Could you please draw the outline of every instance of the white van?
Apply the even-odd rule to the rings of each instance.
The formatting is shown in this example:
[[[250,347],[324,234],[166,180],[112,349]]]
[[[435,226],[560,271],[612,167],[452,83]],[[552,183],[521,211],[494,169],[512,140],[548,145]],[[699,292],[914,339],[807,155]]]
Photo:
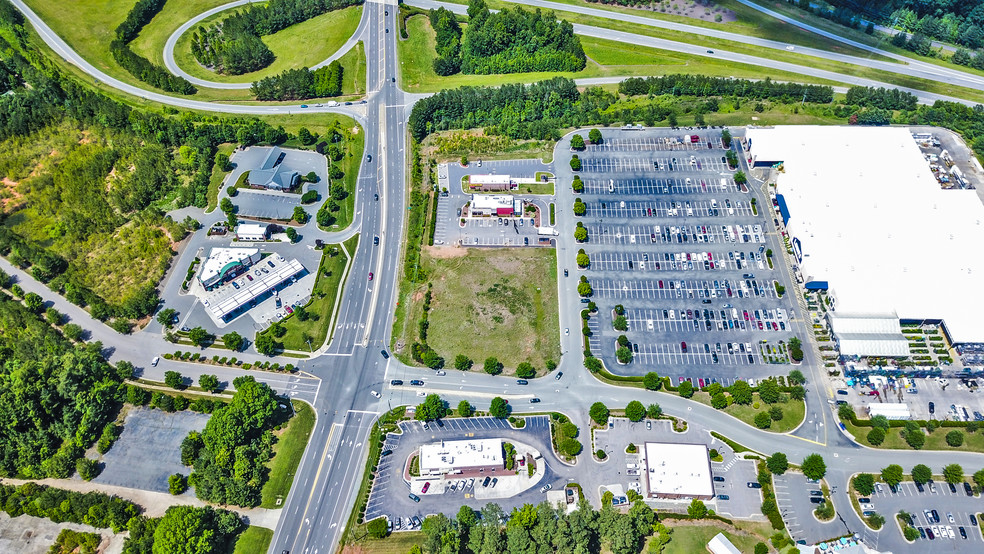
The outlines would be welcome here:
[[[155,367],[157,366],[160,360],[160,357],[154,357],[152,360],[151,365]]]

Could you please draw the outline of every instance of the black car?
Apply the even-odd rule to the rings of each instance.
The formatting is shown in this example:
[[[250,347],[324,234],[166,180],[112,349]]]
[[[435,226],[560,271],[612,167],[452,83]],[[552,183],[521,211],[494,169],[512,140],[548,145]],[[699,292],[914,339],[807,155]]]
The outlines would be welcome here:
[[[718,476],[714,476],[713,479],[713,481],[718,482],[723,482],[726,480],[722,477]]]
[[[528,381],[524,379],[519,379],[516,381],[517,385],[528,385]]]
[[[409,498],[415,502],[420,502],[420,497],[412,493],[410,493],[409,496]]]
[[[379,199],[378,193],[376,194],[374,194],[374,200],[376,201],[380,200]]]
[[[922,483],[916,482],[916,487],[919,493],[920,491],[920,493],[924,492],[924,487]]]
[[[387,449],[387,450],[382,451],[380,455],[382,457],[388,456],[388,455],[392,454],[392,450],[391,449]]]
[[[563,374],[562,370],[561,372],[558,372],[555,377],[555,380],[559,380],[562,378]]]
[[[378,245],[379,243],[379,238],[380,237],[376,236],[374,238],[374,245]]]
[[[532,397],[534,398],[530,398],[530,403],[539,403],[540,401],[540,399],[536,397]]]
[[[811,497],[810,499],[811,503],[818,504],[824,503],[825,499],[821,497]]]
[[[967,496],[973,496],[973,491],[971,486],[967,482],[963,482],[965,483],[963,484],[965,492]]]
[[[424,381],[420,380],[411,380],[410,383],[411,386],[422,386],[424,385]]]
[[[487,487],[489,484],[491,480],[491,477],[486,476],[484,480],[482,485],[483,487]]]
[[[948,483],[949,488],[951,493],[956,493],[956,488],[954,484],[952,483]]]
[[[747,485],[748,488],[758,489],[762,488],[761,484],[757,482],[748,482]]]
[[[823,496],[823,492],[819,490],[811,490],[810,493],[811,496],[819,497]]]
[[[926,536],[926,532],[923,527],[919,527],[918,530],[922,539],[926,539],[927,535]]]
[[[966,540],[968,538],[967,535],[965,528],[961,525],[958,529],[959,533],[962,538]]]
[[[391,386],[399,386],[403,385],[403,381],[398,379],[393,379],[395,380],[391,380]]]
[[[387,359],[389,358],[389,354],[385,350],[381,350],[381,355],[385,358],[383,359]]]
[[[930,414],[934,414],[935,412],[935,406],[934,402],[929,402],[928,406],[929,408],[929,412]]]

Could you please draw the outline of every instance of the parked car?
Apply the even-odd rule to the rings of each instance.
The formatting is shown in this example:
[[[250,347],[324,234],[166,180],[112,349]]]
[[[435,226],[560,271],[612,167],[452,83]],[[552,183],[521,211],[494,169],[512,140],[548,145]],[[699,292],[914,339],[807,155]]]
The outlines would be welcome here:
[[[425,482],[423,487],[422,489],[422,493],[426,493],[429,490],[430,484],[429,480],[428,482]]]
[[[158,364],[160,360],[160,357],[154,357],[152,360],[151,365],[156,367]]]
[[[714,476],[713,479],[713,481],[718,482],[724,482],[725,480],[723,477],[719,476]]]
[[[762,488],[761,484],[757,482],[748,482],[747,485],[748,488],[758,489]]]
[[[409,496],[410,499],[415,502],[420,502],[420,497],[412,493],[410,493]]]
[[[398,379],[393,379],[395,380],[391,380],[391,386],[399,386],[403,385],[403,381]]]

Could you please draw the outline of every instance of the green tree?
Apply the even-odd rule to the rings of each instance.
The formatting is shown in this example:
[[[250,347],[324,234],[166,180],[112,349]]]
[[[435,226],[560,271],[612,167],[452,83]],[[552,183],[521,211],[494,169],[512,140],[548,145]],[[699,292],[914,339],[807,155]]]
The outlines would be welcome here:
[[[219,387],[219,381],[217,375],[207,374],[202,374],[198,380],[199,386],[204,390],[210,392],[216,392]]]
[[[644,387],[648,390],[654,391],[660,389],[662,385],[662,380],[656,372],[647,372],[644,377],[643,380]]]
[[[723,392],[715,394],[711,398],[711,404],[714,409],[722,409],[728,406],[727,396]]]
[[[292,227],[286,227],[285,233],[290,243],[295,243],[299,236],[296,229]]]
[[[590,259],[588,255],[582,248],[576,256],[576,262],[579,268],[587,268],[590,264]]]
[[[478,523],[478,519],[476,511],[472,508],[463,504],[459,510],[456,520],[459,526],[463,527],[465,529],[469,529]]]
[[[766,459],[766,466],[770,472],[776,475],[781,475],[785,473],[789,466],[787,456],[781,452],[777,452]]]
[[[890,424],[886,416],[881,415],[877,415],[871,418],[871,426],[886,431],[890,428]]]
[[[187,490],[187,481],[185,476],[181,474],[172,474],[168,479],[169,490],[170,494],[175,495],[181,494]]]
[[[497,375],[501,373],[503,369],[503,365],[500,363],[496,357],[488,357],[484,363],[484,371],[491,375]]]
[[[589,412],[589,415],[593,421],[599,425],[606,425],[609,417],[609,409],[601,402],[596,402],[591,405]]]
[[[501,419],[507,418],[510,412],[510,408],[507,401],[499,396],[492,399],[489,412],[493,417]]]
[[[100,467],[98,461],[83,457],[76,460],[76,471],[83,480],[90,481],[100,474]]]
[[[589,141],[594,144],[602,144],[603,142],[602,134],[600,130],[596,128],[594,128],[589,131]]]
[[[194,345],[203,347],[212,341],[212,335],[203,328],[199,326],[189,330],[188,337]]]
[[[909,446],[917,450],[921,449],[925,444],[926,437],[925,433],[918,429],[906,431],[904,438]]]
[[[818,454],[811,454],[806,457],[801,465],[801,468],[804,475],[810,479],[817,480],[821,479],[825,476],[826,470],[826,466],[822,457]]]
[[[153,552],[173,554],[203,554],[222,551],[228,547],[229,539],[237,534],[243,525],[238,516],[224,510],[216,510],[210,507],[198,508],[187,506],[171,506],[158,522],[153,532]]]
[[[654,403],[649,405],[647,409],[647,416],[651,419],[659,419],[662,415],[662,410],[659,405]]]
[[[633,354],[631,349],[625,346],[621,346],[616,349],[616,357],[621,364],[627,364],[631,362],[633,358]]]
[[[175,389],[179,389],[183,388],[183,379],[182,375],[178,371],[165,371],[165,384],[169,387]]]
[[[708,511],[705,504],[701,500],[697,499],[693,499],[690,505],[688,506],[687,511],[688,516],[692,519],[702,519],[707,516]]]
[[[886,434],[884,430],[880,428],[875,427],[870,430],[867,434],[867,441],[873,446],[878,446],[882,444],[885,438]]]
[[[736,184],[747,184],[747,176],[741,171],[737,171],[733,178]]]
[[[177,314],[176,310],[169,308],[167,308],[160,311],[157,316],[156,319],[163,327],[167,328],[171,328],[174,322],[175,317]]]
[[[842,404],[838,406],[838,417],[843,420],[853,422],[856,416],[855,415],[854,408],[849,404]]]
[[[636,400],[629,402],[625,410],[626,417],[631,421],[636,422],[640,421],[646,416],[646,410],[644,405],[640,402]]]
[[[627,319],[624,315],[619,315],[615,317],[613,324],[614,329],[618,331],[628,331]]]
[[[230,350],[235,351],[240,351],[242,348],[244,340],[243,337],[233,330],[232,332],[224,334],[222,338],[224,346]]]
[[[585,147],[585,142],[583,138],[580,134],[575,134],[571,137],[570,146],[571,150],[584,150],[586,146]]]
[[[761,382],[758,389],[759,395],[763,402],[770,404],[776,403],[780,400],[781,394],[778,384],[774,379],[766,379]]]
[[[588,238],[588,230],[582,225],[580,225],[575,228],[574,237],[577,242],[585,242]]]
[[[943,468],[943,473],[944,479],[947,483],[954,484],[962,482],[964,479],[964,473],[962,467],[957,464],[949,464]]]
[[[766,429],[771,427],[772,420],[768,412],[760,412],[754,417],[753,422],[758,429]]]
[[[516,373],[517,377],[524,379],[531,378],[535,376],[536,372],[535,368],[528,362],[522,362],[517,366]]]
[[[984,490],[984,468],[974,473],[972,477],[975,484],[978,490]]]
[[[948,445],[955,448],[963,445],[964,439],[964,434],[960,431],[955,430],[948,432],[945,438]]]
[[[892,464],[882,470],[881,477],[884,482],[893,487],[897,486],[902,481],[904,469],[900,465]]]
[[[474,409],[467,400],[460,400],[458,407],[458,414],[462,417],[471,417],[474,413]]]
[[[584,297],[589,297],[593,294],[593,290],[590,284],[585,280],[578,283],[577,289],[579,296]]]
[[[747,405],[751,403],[753,398],[753,393],[749,384],[742,380],[737,380],[730,388],[730,392],[734,403],[742,405]]]
[[[258,333],[254,342],[254,346],[259,354],[270,355],[275,354],[279,346],[278,344],[270,333]]]
[[[83,332],[82,327],[76,324],[72,323],[68,323],[61,329],[66,338],[74,341],[78,341],[82,338]]]
[[[772,406],[769,411],[770,418],[774,421],[781,421],[784,415],[782,409],[778,406]]]
[[[589,370],[592,373],[596,373],[601,370],[603,366],[601,360],[595,357],[591,356],[586,356],[583,363],[585,368]]]
[[[576,198],[573,207],[573,212],[575,216],[583,216],[586,212],[586,205],[580,198]]]
[[[445,413],[445,403],[438,394],[428,394],[423,403],[417,406],[415,413],[415,419],[419,421],[432,421],[444,417]]]
[[[769,549],[768,545],[762,542],[757,542],[754,548],[754,554],[769,554]]]
[[[859,494],[866,496],[871,495],[874,491],[874,475],[867,473],[860,473],[854,477],[852,481],[855,488]]]
[[[573,171],[580,171],[582,167],[582,162],[576,154],[572,156],[570,162],[570,166]]]
[[[466,371],[470,369],[473,365],[473,361],[468,357],[462,354],[458,354],[455,359],[455,368],[462,371]]]
[[[724,129],[721,136],[722,142],[725,148],[730,148],[732,140],[732,135],[728,129]]]
[[[790,372],[788,376],[788,380],[791,385],[802,384],[806,384],[806,379],[803,373],[799,369],[795,369]]]
[[[292,219],[300,224],[306,224],[310,217],[308,213],[300,206],[296,206],[294,209]]]
[[[924,484],[928,482],[932,479],[932,471],[929,466],[922,464],[918,464],[912,468],[911,473],[912,478],[917,483]]]
[[[387,536],[388,532],[388,525],[385,517],[380,516],[366,523],[366,531],[372,538],[381,539]]]
[[[678,389],[678,393],[681,397],[686,398],[691,398],[695,392],[693,385],[690,381],[685,380],[679,385]]]
[[[35,313],[38,313],[44,305],[44,299],[39,295],[32,292],[28,292],[24,297],[24,303],[29,310]]]

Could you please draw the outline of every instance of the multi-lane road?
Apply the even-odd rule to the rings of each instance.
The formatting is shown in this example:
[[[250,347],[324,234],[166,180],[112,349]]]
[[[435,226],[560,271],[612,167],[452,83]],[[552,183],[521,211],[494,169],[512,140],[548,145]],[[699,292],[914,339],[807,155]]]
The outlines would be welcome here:
[[[296,376],[252,372],[279,391],[312,404],[317,411],[317,423],[287,499],[271,545],[271,552],[329,553],[337,547],[353,504],[365,464],[367,437],[377,414],[391,406],[416,403],[415,391],[387,385],[391,378],[425,378],[425,391],[438,393],[453,404],[463,398],[484,409],[495,395],[522,400],[535,395],[542,400],[537,410],[565,411],[580,425],[587,425],[587,406],[599,400],[616,407],[632,400],[660,403],[666,412],[717,429],[745,446],[766,453],[785,451],[794,462],[811,453],[820,451],[827,460],[831,482],[843,492],[851,472],[876,471],[893,462],[908,467],[921,462],[936,467],[955,462],[969,469],[984,466],[984,456],[971,453],[896,452],[861,448],[836,430],[823,392],[816,386],[808,398],[808,423],[790,435],[778,435],[752,428],[709,407],[671,395],[617,387],[600,383],[581,367],[579,336],[561,336],[563,379],[547,376],[518,388],[511,379],[471,373],[448,372],[445,376],[406,366],[379,353],[389,342],[402,256],[401,236],[405,207],[406,119],[415,96],[398,89],[399,67],[396,50],[398,24],[396,3],[366,2],[359,28],[352,40],[364,40],[367,53],[367,103],[358,107],[307,107],[307,112],[338,112],[357,118],[365,130],[366,154],[372,154],[372,162],[364,160],[360,171],[357,226],[363,233],[341,301],[340,322],[331,344],[317,358],[300,362],[302,373]],[[182,108],[241,114],[283,114],[300,112],[299,105],[258,106],[209,103],[148,91],[109,76],[79,56],[20,0],[12,0],[54,51],[96,79],[130,95]],[[153,337],[118,335],[59,297],[53,300],[57,308],[91,331],[93,340],[101,340],[112,360],[129,359],[142,366]],[[881,83],[783,62],[719,51],[715,57],[875,87]],[[702,47],[598,28],[577,25],[579,33],[703,55]],[[918,64],[890,64],[896,72],[980,87],[979,77],[937,68],[929,72]],[[163,360],[157,368],[140,368],[150,378],[173,368],[188,376],[214,372],[229,380],[239,371]],[[567,302],[576,296],[569,282],[559,282],[561,327],[579,328],[578,306]],[[532,0],[526,3],[622,20],[621,14]],[[572,266],[575,250],[563,231],[557,253],[561,266]],[[862,529],[843,495],[835,495],[834,503],[853,529]],[[2,261],[3,268],[16,275],[25,289],[44,293],[44,287]],[[871,67],[886,63],[857,58],[850,62]],[[738,41],[769,47],[776,46],[745,37]],[[914,91],[925,102],[940,96]],[[706,28],[686,28],[688,32],[711,34]],[[371,390],[384,392],[380,401],[369,394]],[[673,29],[674,23],[647,24]],[[810,55],[830,57],[821,50]],[[411,0],[417,6],[430,0]],[[380,237],[376,246],[369,236]]]

